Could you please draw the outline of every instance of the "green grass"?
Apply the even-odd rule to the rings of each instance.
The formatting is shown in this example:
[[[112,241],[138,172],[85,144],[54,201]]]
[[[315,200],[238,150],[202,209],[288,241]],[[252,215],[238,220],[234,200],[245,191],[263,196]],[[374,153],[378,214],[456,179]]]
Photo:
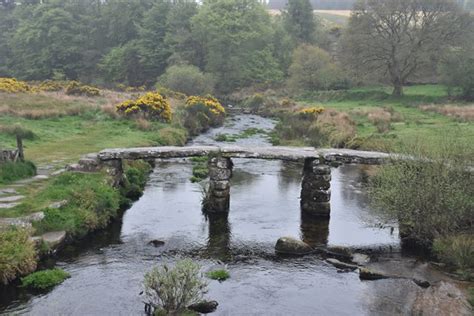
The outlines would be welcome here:
[[[229,272],[225,269],[217,269],[219,270],[215,270],[207,272],[206,275],[209,278],[214,280],[223,281],[224,281],[231,277],[230,276]]]
[[[422,139],[426,142],[435,142],[449,135],[458,137],[467,145],[471,146],[474,135],[474,124],[467,122],[460,122],[452,118],[437,113],[421,110],[418,105],[430,104],[441,105],[450,102],[445,87],[437,85],[419,85],[405,87],[405,96],[398,99],[393,98],[388,94],[392,91],[390,87],[375,87],[352,89],[348,91],[334,92],[321,92],[300,99],[300,103],[312,106],[322,106],[326,108],[349,113],[350,117],[355,121],[357,128],[357,146],[362,149],[381,150],[399,150],[401,144],[418,139]],[[383,133],[379,132],[376,125],[369,121],[367,114],[381,108],[389,109],[401,117],[400,121],[390,123],[390,130]]]
[[[179,110],[172,124],[156,122],[150,122],[150,126],[145,130],[138,125],[134,120],[117,118],[113,117],[110,107],[127,97],[114,95],[96,98],[72,97],[52,93],[47,95],[15,94],[0,94],[0,112],[2,106],[9,108],[4,113],[0,113],[0,148],[15,148],[16,140],[9,131],[14,127],[20,127],[31,132],[35,137],[31,140],[24,140],[26,158],[33,160],[37,164],[49,164],[54,161],[58,161],[62,164],[76,161],[83,154],[99,151],[106,148],[163,145],[182,145],[186,142],[187,136],[186,130],[179,124]],[[109,110],[104,110],[106,104],[109,104]]]
[[[18,180],[30,177],[36,175],[36,166],[32,162],[28,161],[19,161],[17,162],[8,162],[0,164],[0,184],[8,184]]]
[[[207,178],[209,173],[208,166],[208,159],[210,159],[206,156],[201,156],[203,157],[192,157],[190,160],[192,161],[193,167],[192,172],[192,176],[189,180],[194,183],[199,182]]]
[[[31,288],[41,290],[49,289],[64,282],[66,279],[70,277],[69,273],[61,269],[51,269],[47,270],[44,270],[33,273],[23,278],[22,279],[22,286]]]

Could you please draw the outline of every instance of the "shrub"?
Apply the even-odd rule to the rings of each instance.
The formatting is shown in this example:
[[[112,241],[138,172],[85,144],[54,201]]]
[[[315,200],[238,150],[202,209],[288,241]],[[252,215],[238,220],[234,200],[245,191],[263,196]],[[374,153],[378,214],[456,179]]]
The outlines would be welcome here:
[[[374,204],[391,220],[398,220],[402,238],[406,240],[415,241],[420,245],[431,246],[432,240],[472,229],[474,218],[474,188],[472,184],[472,174],[469,170],[472,153],[465,144],[460,144],[456,141],[456,137],[450,137],[450,139],[438,144],[417,144],[404,151],[413,159],[396,159],[390,164],[384,165],[376,175],[371,180],[370,196]]]
[[[459,270],[459,272],[468,278],[473,276],[474,268],[474,235],[470,234],[461,234],[459,235],[436,238],[433,244],[433,249],[437,257],[443,262]]]
[[[45,91],[50,92],[59,91],[63,90],[64,86],[61,82],[49,80],[46,80],[41,82],[32,89],[35,91]]]
[[[356,127],[354,123],[347,113],[331,110],[326,110],[317,117],[316,123],[311,126],[312,129],[316,129],[322,137],[319,145],[328,145],[332,147],[343,147],[355,137],[356,131]],[[313,139],[313,145],[318,146],[315,139]]]
[[[442,81],[448,86],[450,94],[456,89],[460,89],[461,95],[464,99],[471,101],[474,100],[474,48],[467,48],[451,52],[441,66]]]
[[[189,130],[192,135],[196,135],[212,127],[216,127],[223,124],[226,112],[224,108],[219,101],[211,96],[202,97],[196,96],[191,96],[186,101],[186,110],[184,122],[184,126]]]
[[[220,269],[216,270],[210,271],[206,273],[206,276],[211,279],[221,281],[227,280],[230,276],[229,272],[225,269]]]
[[[18,180],[30,177],[36,175],[36,167],[33,162],[27,161],[19,161],[17,162],[10,162],[0,163],[0,184],[8,184]]]
[[[214,81],[209,74],[202,73],[197,67],[190,65],[174,65],[167,68],[165,74],[159,79],[159,84],[164,87],[188,95],[205,95],[213,92],[214,88]]]
[[[289,68],[289,74],[288,85],[291,90],[297,93],[308,92],[317,90],[343,89],[348,88],[346,81],[341,70],[332,60],[329,54],[325,51],[317,47],[304,44],[297,48],[293,54],[293,61]]]
[[[49,289],[64,282],[64,280],[70,277],[69,273],[61,269],[52,269],[35,272],[23,278],[22,279],[22,286],[29,287],[34,289],[41,290]]]
[[[32,131],[28,129],[22,127],[21,125],[15,124],[16,125],[4,126],[0,126],[0,133],[3,133],[12,136],[16,137],[18,136],[23,139],[27,139],[31,140],[36,138],[36,134]]]
[[[0,231],[0,282],[6,284],[10,281],[14,280],[16,277],[30,273],[36,269],[36,254],[33,242],[29,241],[29,233],[27,230],[12,227],[4,231]]]
[[[17,79],[11,78],[0,78],[0,92],[14,93],[25,92],[29,92],[31,88],[29,86],[26,82],[15,80]]]
[[[76,95],[92,97],[99,96],[101,91],[97,88],[86,85],[84,85],[76,81],[72,81],[66,86],[66,91],[64,92],[68,95]]]
[[[155,311],[163,310],[169,315],[179,314],[185,311],[188,306],[200,302],[207,291],[207,284],[200,274],[200,266],[189,259],[185,259],[177,262],[173,268],[165,264],[160,267],[155,267],[149,272],[145,274],[144,283],[145,293],[148,304],[153,307]]]
[[[148,175],[151,171],[151,166],[146,161],[130,161],[125,164],[124,171],[125,176],[124,179],[124,183],[121,188],[121,193],[123,197],[128,200],[122,201],[122,204],[126,204],[133,200],[137,200],[142,194],[147,181]]]
[[[318,115],[322,113],[324,110],[324,108],[322,107],[313,107],[309,108],[304,108],[300,110],[299,110],[295,113],[300,117],[304,119],[312,120],[316,119]]]
[[[149,92],[144,95],[133,101],[132,100],[128,100],[121,103],[116,106],[117,112],[129,117],[142,117],[147,119],[161,121],[166,122],[170,122],[172,117],[171,108],[169,103],[167,99],[160,94],[156,92]]]

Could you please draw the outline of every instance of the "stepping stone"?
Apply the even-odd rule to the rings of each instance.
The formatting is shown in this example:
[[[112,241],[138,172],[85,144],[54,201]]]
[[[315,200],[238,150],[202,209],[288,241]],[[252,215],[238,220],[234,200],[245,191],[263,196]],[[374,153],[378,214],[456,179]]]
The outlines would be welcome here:
[[[48,206],[48,208],[54,209],[58,209],[66,205],[69,202],[66,200],[61,200],[63,201],[58,201],[53,203]]]
[[[18,193],[16,190],[17,189],[11,188],[3,188],[5,189],[0,189],[0,196],[9,195],[14,195]]]
[[[14,202],[12,203],[0,203],[0,209],[10,209],[15,207],[21,203],[17,202]]]
[[[64,231],[58,231],[54,232],[50,232],[46,233],[41,236],[44,242],[51,248],[57,248],[61,246],[65,241],[66,237],[66,232]]]
[[[13,196],[1,197],[0,199],[0,203],[9,203],[18,201],[23,199],[26,196],[19,195],[15,195],[17,196]]]

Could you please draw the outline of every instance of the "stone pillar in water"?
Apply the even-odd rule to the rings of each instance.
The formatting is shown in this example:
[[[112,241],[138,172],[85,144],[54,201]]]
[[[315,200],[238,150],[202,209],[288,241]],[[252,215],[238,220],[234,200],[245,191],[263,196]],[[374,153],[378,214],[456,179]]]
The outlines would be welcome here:
[[[301,195],[301,202],[300,202],[302,211],[315,216],[326,217],[330,217],[330,190],[331,170],[329,166],[321,164],[320,165],[318,160],[310,159],[306,159],[303,171],[303,175]]]
[[[210,157],[208,164],[210,180],[209,187],[203,202],[203,210],[210,212],[228,212],[230,205],[230,180],[232,176],[232,170],[233,164],[230,158],[218,157]]]

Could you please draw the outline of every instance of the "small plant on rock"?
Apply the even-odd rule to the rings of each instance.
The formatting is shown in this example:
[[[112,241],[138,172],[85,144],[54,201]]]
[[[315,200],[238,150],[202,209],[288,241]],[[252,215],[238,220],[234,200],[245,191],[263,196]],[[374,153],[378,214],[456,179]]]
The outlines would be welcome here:
[[[189,259],[185,259],[177,262],[173,268],[166,264],[154,268],[149,272],[145,274],[144,283],[146,299],[146,305],[152,308],[154,313],[161,313],[163,310],[165,315],[180,315],[186,312],[188,306],[202,301],[204,295],[207,291],[207,284],[200,274],[200,266]]]

